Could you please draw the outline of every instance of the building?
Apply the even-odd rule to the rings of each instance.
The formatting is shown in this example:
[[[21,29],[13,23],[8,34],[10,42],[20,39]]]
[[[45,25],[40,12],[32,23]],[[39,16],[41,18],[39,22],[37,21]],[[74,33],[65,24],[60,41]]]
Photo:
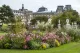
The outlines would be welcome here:
[[[50,11],[49,12],[47,8],[42,6],[42,7],[39,8],[37,12],[33,12],[33,17],[40,16],[48,16],[46,17],[50,18],[56,13],[52,11]]]
[[[43,6],[39,8],[37,12],[41,12],[49,10],[45,7]]]
[[[31,19],[32,15],[32,11],[28,10],[29,9],[24,9],[24,4],[22,4],[22,9],[17,10],[13,10],[13,12],[15,16],[15,19],[17,17],[21,17],[23,25],[24,23],[25,25],[28,21],[28,19]]]
[[[71,10],[72,9],[71,5],[66,5],[64,9],[65,10]]]
[[[43,6],[39,8],[37,12],[34,12],[24,8],[24,4],[22,4],[22,9],[17,10],[13,10],[13,12],[15,16],[16,17],[20,16],[22,20],[22,23],[25,24],[28,22],[30,22],[31,19],[37,16],[48,16],[46,17],[50,18],[54,15],[56,15],[60,13],[62,13],[66,10],[71,10],[72,9],[71,5],[66,5],[65,7],[61,5],[59,7],[58,5],[56,11],[48,11],[48,9],[47,8]]]
[[[62,13],[64,10],[64,6],[58,6],[56,12],[57,13]]]
[[[71,5],[65,5],[65,7],[63,6],[58,6],[56,11],[57,15],[59,13],[63,13],[63,12],[68,10],[72,10],[72,9]]]
[[[50,18],[54,15],[56,15],[60,13],[62,13],[67,10],[71,10],[72,9],[71,5],[65,5],[65,7],[61,5],[59,7],[58,5],[56,11],[48,11],[48,9],[47,8],[42,6],[42,7],[39,8],[37,12],[33,12],[33,17],[40,16],[48,16],[46,17]]]

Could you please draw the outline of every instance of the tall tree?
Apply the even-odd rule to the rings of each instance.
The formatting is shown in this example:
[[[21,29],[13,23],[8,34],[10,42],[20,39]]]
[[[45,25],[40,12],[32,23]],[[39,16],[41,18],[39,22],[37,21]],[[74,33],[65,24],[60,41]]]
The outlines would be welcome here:
[[[2,7],[0,7],[0,20],[4,23],[10,23],[15,21],[14,15],[11,8],[10,7],[6,5],[2,5]]]

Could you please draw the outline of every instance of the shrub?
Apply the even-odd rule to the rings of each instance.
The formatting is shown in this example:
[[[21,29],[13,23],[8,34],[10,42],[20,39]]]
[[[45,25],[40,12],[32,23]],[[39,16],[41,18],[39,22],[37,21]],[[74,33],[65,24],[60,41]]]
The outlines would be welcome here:
[[[47,19],[49,20],[45,23],[46,22],[41,22],[37,21],[37,28],[42,31],[50,31],[48,32],[52,31],[53,27],[53,24],[51,24],[51,19]]]
[[[46,49],[50,47],[56,47],[57,45],[57,47],[61,45],[62,44],[70,42],[71,39],[69,35],[68,35],[64,32],[60,31],[62,32],[57,33],[57,36],[56,34],[51,32],[47,33],[46,32],[43,36],[41,32],[41,34],[37,33],[33,34],[35,33],[31,33],[25,34],[27,33],[23,34],[21,33],[19,34],[8,34],[4,36],[0,36],[0,48],[11,49]],[[75,32],[78,33],[80,32]],[[59,36],[59,34],[60,34],[60,35]]]
[[[5,49],[10,49],[12,45],[9,43],[5,43],[7,44],[4,44]]]
[[[12,37],[11,42],[12,40],[12,48],[15,49],[22,49],[24,44],[24,40],[25,40],[24,36],[20,35],[22,36],[19,35],[15,35],[17,36]]]
[[[35,41],[31,41],[27,42],[27,44],[30,50],[31,49],[39,49],[40,47],[40,43],[39,43]]]
[[[22,25],[21,17],[16,17],[15,23],[12,23],[11,28],[10,29],[11,33],[18,34],[22,32],[24,33],[26,30],[24,29],[26,29],[24,25],[23,23]]]
[[[7,32],[9,29],[7,24],[3,24],[1,28],[2,31]]]
[[[35,30],[33,30],[32,33],[35,34],[38,32]]]
[[[59,40],[61,44],[63,44],[67,43],[71,41],[71,36],[68,35],[67,32],[62,31],[64,30],[60,30],[56,32],[56,36],[57,34],[59,36]]]
[[[30,35],[29,35],[26,36],[26,40],[27,42],[33,39],[32,38]]]
[[[56,38],[55,40],[55,46],[60,46],[60,44],[58,40]]]
[[[72,41],[76,41],[80,40],[80,30],[78,29],[69,29],[71,30],[67,30],[67,33],[72,37]]]
[[[3,40],[0,40],[0,46],[1,50],[3,47],[4,49]]]
[[[28,47],[29,46],[25,45],[24,44],[23,49],[28,49]]]
[[[43,49],[45,49],[49,48],[49,44],[47,43],[42,43],[42,45],[41,45]]]
[[[59,39],[59,37],[53,33],[48,33],[42,37],[42,42],[45,42],[49,44],[51,46],[49,47],[54,47],[55,45],[54,41],[55,43],[55,39]]]
[[[11,39],[9,35],[4,35],[6,36],[1,36],[0,43],[0,48],[5,48],[10,49],[8,48],[12,47],[7,44],[11,44]]]

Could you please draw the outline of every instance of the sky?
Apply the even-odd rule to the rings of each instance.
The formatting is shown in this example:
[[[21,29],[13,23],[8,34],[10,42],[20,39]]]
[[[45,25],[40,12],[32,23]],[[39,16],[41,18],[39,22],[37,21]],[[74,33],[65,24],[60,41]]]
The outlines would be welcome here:
[[[13,9],[17,10],[21,8],[22,6],[22,4],[24,4],[24,8],[35,12],[39,9],[37,8],[39,8],[43,6],[47,8],[48,8],[48,10],[56,11],[57,6],[59,5],[63,5],[64,6],[69,4],[70,6],[71,4],[73,9],[78,11],[80,14],[80,0],[0,0],[0,6],[2,6],[4,4],[8,5]]]

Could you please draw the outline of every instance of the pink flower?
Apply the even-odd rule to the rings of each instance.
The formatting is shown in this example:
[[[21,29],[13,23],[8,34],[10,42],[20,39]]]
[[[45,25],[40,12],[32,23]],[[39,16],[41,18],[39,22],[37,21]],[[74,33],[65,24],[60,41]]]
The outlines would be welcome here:
[[[58,36],[53,33],[47,33],[46,35],[42,37],[42,41],[46,41],[50,40],[59,39],[59,36]]]
[[[26,37],[26,41],[30,41],[31,40],[31,36],[29,35]]]
[[[24,45],[23,48],[26,49],[29,47],[26,45]]]
[[[38,34],[36,37],[37,38],[39,38]]]

